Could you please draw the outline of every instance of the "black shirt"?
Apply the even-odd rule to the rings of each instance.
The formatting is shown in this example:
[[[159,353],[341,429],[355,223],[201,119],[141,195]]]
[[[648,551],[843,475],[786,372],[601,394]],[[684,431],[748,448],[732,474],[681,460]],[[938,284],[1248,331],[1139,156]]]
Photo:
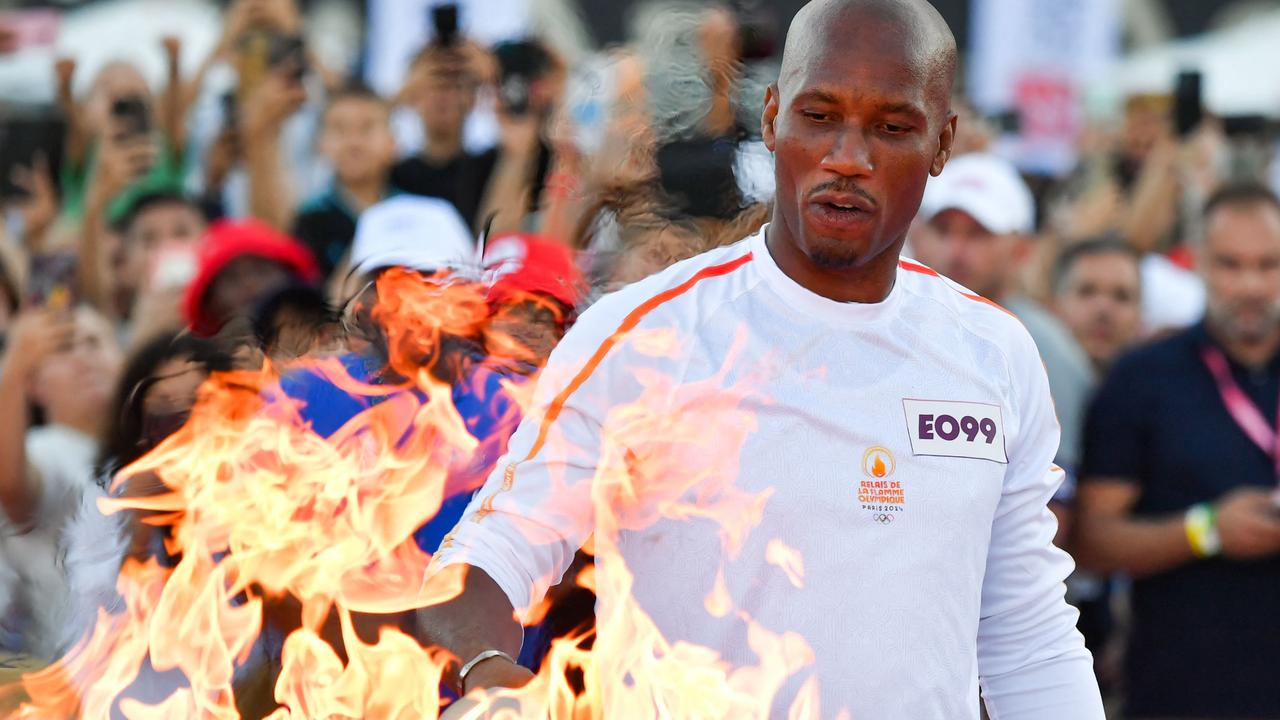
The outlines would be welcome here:
[[[402,160],[394,166],[391,175],[391,183],[401,191],[412,194],[442,198],[453,204],[470,228],[475,227],[477,218],[487,185],[498,160],[498,150],[493,149],[477,155],[463,153],[443,164],[435,164],[419,154]]]
[[[479,215],[489,181],[501,157],[501,148],[494,148],[479,154],[464,153],[443,164],[437,165],[418,154],[401,160],[392,170],[391,182],[397,189],[406,193],[443,198],[453,204],[470,228],[479,229]],[[540,141],[529,211],[535,210],[551,164],[551,149]]]
[[[318,263],[325,278],[329,278],[346,256],[353,242],[359,213],[346,202],[336,188],[331,189],[307,202],[299,211],[294,223],[293,234],[311,250]]]
[[[1219,557],[1195,562],[1133,582],[1132,604],[1133,626],[1126,661],[1128,717],[1280,718],[1280,556],[1246,563]],[[1247,437],[1230,416],[1199,351],[1212,340],[1202,325],[1138,350],[1119,361],[1099,391],[1089,411],[1085,433],[1083,478],[1118,477],[1134,479],[1141,488],[1134,515],[1167,518],[1197,503],[1211,501],[1240,486],[1277,487],[1273,461]],[[1236,381],[1274,427],[1280,393],[1280,360],[1277,356],[1263,369],[1253,370],[1231,363]]]

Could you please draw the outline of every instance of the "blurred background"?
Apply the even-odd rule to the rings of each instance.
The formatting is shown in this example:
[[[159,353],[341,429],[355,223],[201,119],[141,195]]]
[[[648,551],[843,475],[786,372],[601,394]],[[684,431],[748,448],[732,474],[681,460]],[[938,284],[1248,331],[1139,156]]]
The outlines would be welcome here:
[[[776,77],[785,31],[801,0],[226,0],[0,1],[0,506],[0,653],[11,668],[54,660],[85,630],[97,607],[68,608],[79,567],[119,568],[119,560],[73,563],[76,533],[65,530],[112,475],[183,424],[201,381],[218,370],[333,356],[375,379],[395,355],[369,312],[381,272],[393,267],[480,284],[488,307],[478,329],[441,347],[460,358],[442,378],[450,382],[497,358],[504,374],[530,378],[581,311],[604,293],[759,230],[771,215],[773,164],[759,136],[764,90]],[[1279,717],[1280,508],[1265,494],[1276,486],[1277,441],[1253,442],[1225,397],[1249,397],[1273,429],[1280,384],[1280,183],[1280,0],[932,0],[956,33],[963,63],[952,105],[960,117],[954,159],[928,189],[904,252],[1013,311],[1033,335],[1044,359],[1064,439],[1058,459],[1069,479],[1052,508],[1062,524],[1058,539],[1082,564],[1067,586],[1115,717]],[[1253,326],[1265,341],[1231,356],[1228,375],[1205,369],[1194,349]],[[1125,532],[1162,517],[1184,557],[1160,564]],[[164,543],[133,525],[119,553],[145,555]],[[589,620],[591,603],[575,599],[557,626],[565,632]]]

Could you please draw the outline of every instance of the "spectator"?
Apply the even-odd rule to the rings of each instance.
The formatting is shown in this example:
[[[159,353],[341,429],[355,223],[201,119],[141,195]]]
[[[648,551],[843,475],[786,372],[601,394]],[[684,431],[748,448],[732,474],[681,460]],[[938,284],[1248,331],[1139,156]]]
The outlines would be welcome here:
[[[485,190],[497,160],[497,152],[492,150],[477,154],[469,153],[463,146],[463,125],[475,105],[480,86],[494,79],[496,73],[492,61],[479,48],[469,45],[459,49],[429,45],[413,61],[402,98],[418,109],[424,129],[424,144],[419,154],[401,160],[392,170],[392,182],[395,187],[408,193],[445,199],[454,205],[469,227],[474,227]]]
[[[536,236],[514,234],[495,238],[486,249],[483,261],[486,278],[491,284],[488,295],[492,313],[486,328],[486,348],[491,356],[510,358],[533,367],[541,367],[575,318],[577,305],[582,299],[584,284],[571,252],[562,245]]]
[[[211,227],[200,250],[196,275],[186,290],[183,302],[185,316],[193,332],[206,336],[214,334],[233,318],[250,318],[258,304],[271,293],[293,283],[315,284],[319,278],[319,272],[309,251],[295,240],[258,221],[246,221],[241,223],[221,222]]]
[[[470,42],[453,48],[431,44],[416,57],[401,99],[419,109],[426,139],[420,153],[399,162],[393,170],[392,182],[398,189],[414,194],[442,198],[452,202],[471,228],[477,229],[494,213],[510,214],[513,207],[521,209],[514,217],[503,217],[503,228],[517,229],[525,211],[537,198],[550,164],[550,153],[540,139],[563,86],[563,70],[543,47],[532,40],[500,45],[492,55]],[[470,153],[463,146],[463,128],[467,117],[474,108],[480,88],[512,76],[518,76],[500,110],[501,145],[481,153]]]
[[[1073,245],[1060,255],[1056,263],[1051,281],[1055,310],[1090,359],[1096,372],[1105,373],[1120,354],[1130,348],[1138,338],[1141,327],[1141,278],[1138,254],[1120,239],[1100,238]]]
[[[1030,252],[1035,219],[1035,207],[1032,194],[1011,164],[991,154],[972,154],[956,157],[941,175],[929,181],[919,215],[927,224],[913,236],[913,250],[920,261],[973,291],[1008,308],[1025,325],[1035,341],[1045,365],[1062,434],[1057,463],[1070,471],[1078,466],[1084,409],[1092,377],[1088,358],[1065,327],[1038,303],[1019,292],[1018,275]]]
[[[206,230],[207,221],[201,206],[180,193],[158,192],[139,196],[126,212],[118,226],[120,247],[106,265],[100,286],[110,287],[115,316],[127,321],[133,338],[145,340],[157,330],[175,329],[181,326],[180,301],[182,291],[195,274],[198,245]]]
[[[389,174],[395,159],[395,147],[390,125],[390,109],[387,102],[364,86],[348,86],[331,97],[321,119],[319,142],[320,151],[334,167],[334,180],[326,192],[308,201],[301,209],[294,225],[294,234],[312,250],[324,276],[329,277],[348,254],[355,234],[356,222],[361,212],[390,194]]]
[[[118,61],[108,63],[98,72],[86,97],[79,101],[73,96],[71,86],[76,64],[74,60],[62,60],[57,67],[60,100],[68,120],[65,158],[62,170],[62,212],[72,218],[89,218],[86,211],[91,198],[87,193],[99,170],[100,154],[105,151],[129,155],[132,173],[110,184],[109,190],[92,199],[97,201],[96,210],[106,222],[116,222],[138,194],[164,189],[173,190],[181,186],[180,164],[185,140],[184,123],[170,112],[168,105],[173,88],[169,89],[165,97],[155,98],[141,73],[129,63]],[[178,46],[172,41],[165,42],[172,77],[178,64]]]
[[[1223,188],[1207,202],[1203,216],[1204,236],[1197,249],[1208,295],[1208,309],[1201,324],[1122,358],[1108,376],[1089,411],[1075,546],[1080,565],[1102,571],[1123,571],[1132,575],[1132,631],[1126,656],[1127,718],[1280,717],[1280,689],[1271,670],[1280,662],[1280,626],[1275,621],[1275,609],[1280,606],[1280,516],[1276,501],[1276,399],[1280,392],[1280,200],[1263,186],[1243,185]]]
[[[109,420],[111,392],[121,363],[110,327],[100,315],[85,307],[78,307],[69,316],[48,310],[27,310],[18,316],[0,371],[0,505],[5,513],[0,528],[0,557],[22,580],[9,606],[0,611],[0,625],[9,649],[22,650],[50,661],[56,654],[62,627],[52,609],[66,592],[57,564],[57,538],[64,524],[80,506],[80,496],[94,484],[94,464],[99,450],[98,437]],[[46,424],[34,427],[28,405],[41,411]]]
[[[368,309],[377,302],[378,278],[391,269],[419,272],[425,285],[413,287],[416,292],[451,286],[474,274],[475,264],[471,236],[453,207],[442,199],[399,196],[372,206],[360,217],[352,250],[353,270],[369,282],[349,307],[348,330],[367,342],[361,349],[339,355],[334,364],[306,364],[283,374],[281,388],[286,396],[303,401],[301,417],[319,436],[328,438],[361,413],[383,403],[402,403],[414,408],[427,401],[426,389],[416,382],[416,372],[428,368],[434,378],[452,387],[452,402],[469,430],[481,443],[471,456],[459,458],[452,470],[441,508],[415,532],[415,541],[424,552],[433,553],[458,520],[476,488],[496,462],[518,420],[518,408],[502,385],[509,376],[485,360],[476,339],[463,335],[416,336],[413,331],[430,327],[431,318],[424,326],[416,326],[413,318],[398,317],[384,305],[377,315]],[[334,378],[335,371],[362,384],[388,386],[394,391],[363,394],[352,392],[352,382]],[[484,316],[483,305],[474,320],[478,332]],[[469,292],[480,299],[479,288]]]

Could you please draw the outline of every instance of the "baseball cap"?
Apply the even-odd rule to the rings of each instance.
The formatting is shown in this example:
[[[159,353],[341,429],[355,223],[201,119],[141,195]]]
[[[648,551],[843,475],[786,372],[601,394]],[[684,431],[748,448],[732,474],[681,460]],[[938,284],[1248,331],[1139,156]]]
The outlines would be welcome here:
[[[574,261],[573,253],[564,245],[533,234],[512,233],[498,236],[490,241],[483,257],[484,276],[490,284],[488,298],[491,303],[503,303],[528,294],[545,294],[571,308],[576,306],[582,297],[584,285],[582,276]]]
[[[221,323],[209,313],[206,296],[217,275],[235,259],[245,256],[259,257],[276,262],[285,267],[301,282],[314,284],[320,281],[320,271],[310,251],[295,239],[260,221],[247,220],[240,222],[221,221],[210,226],[197,253],[197,272],[184,294],[184,313],[195,333],[202,336],[210,336],[218,332]]]
[[[400,195],[382,201],[366,209],[358,219],[350,262],[354,270],[362,274],[389,267],[402,267],[424,272],[467,269],[475,266],[474,240],[465,223],[453,205],[443,199],[409,195]]]
[[[1016,169],[1009,161],[990,153],[974,153],[958,156],[949,161],[940,175],[929,180],[921,206],[921,216],[928,220],[945,210],[958,209],[970,215],[990,232],[1001,235],[1011,233],[1032,233],[1035,228],[1035,202],[1031,192]]]

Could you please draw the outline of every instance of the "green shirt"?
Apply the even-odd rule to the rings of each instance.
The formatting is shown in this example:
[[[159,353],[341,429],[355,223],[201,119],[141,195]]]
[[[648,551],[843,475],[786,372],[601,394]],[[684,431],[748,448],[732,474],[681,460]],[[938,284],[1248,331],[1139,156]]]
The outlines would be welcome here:
[[[110,224],[119,221],[129,210],[135,201],[143,195],[163,191],[181,191],[183,184],[183,174],[180,160],[167,139],[160,136],[159,143],[160,148],[156,163],[147,174],[132,184],[111,200],[107,207],[106,219]],[[84,163],[79,165],[64,163],[61,170],[62,212],[64,217],[79,219],[83,213],[84,200],[89,180],[96,168],[97,145],[91,147]]]

